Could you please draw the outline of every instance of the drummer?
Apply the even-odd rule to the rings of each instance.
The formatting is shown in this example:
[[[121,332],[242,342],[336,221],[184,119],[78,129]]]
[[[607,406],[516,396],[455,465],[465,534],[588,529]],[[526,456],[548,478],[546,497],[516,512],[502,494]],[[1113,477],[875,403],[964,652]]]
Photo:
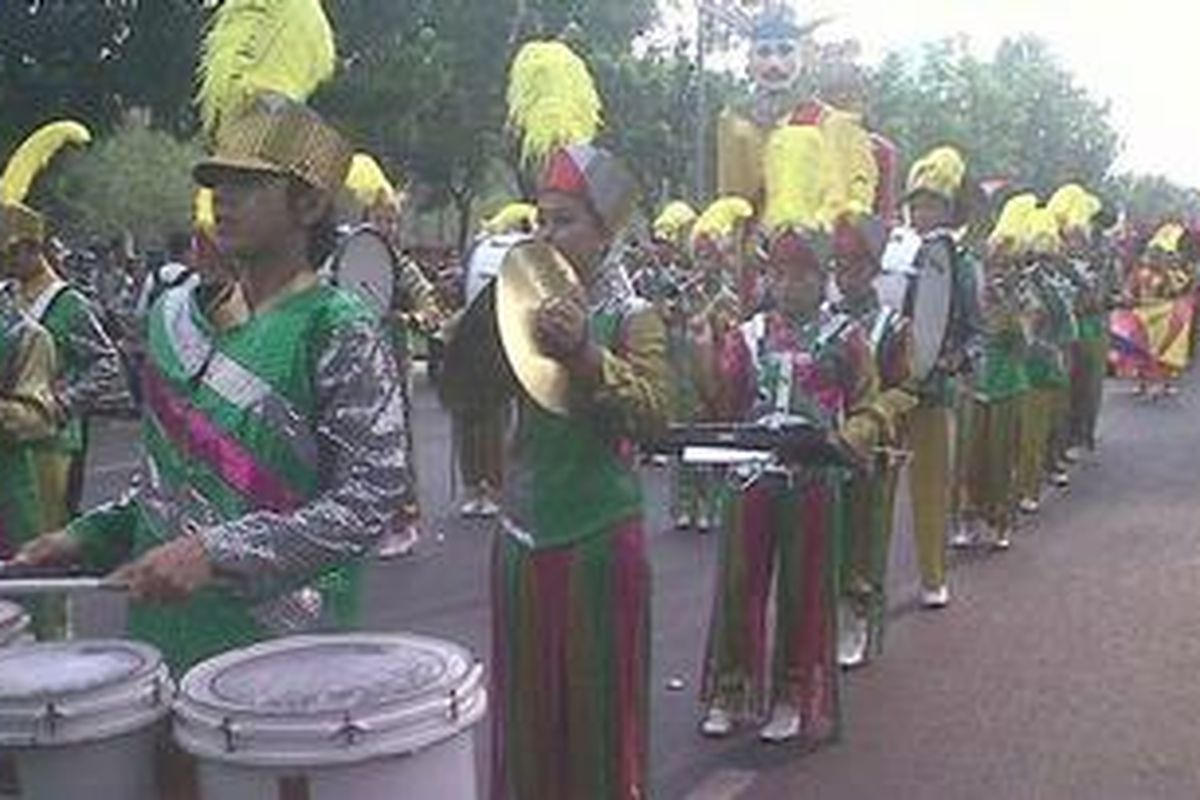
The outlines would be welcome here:
[[[764,723],[759,736],[766,742],[784,742],[803,736],[813,743],[836,736],[839,718],[834,587],[838,529],[835,523],[844,475],[843,469],[797,464],[736,476],[723,523],[716,593],[709,623],[701,698],[705,710],[700,732],[713,737],[727,736],[740,722]],[[870,410],[878,382],[866,335],[851,318],[823,304],[828,272],[818,252],[824,141],[816,126],[784,126],[772,133],[765,150],[766,200],[762,224],[768,237],[767,259],[776,309],[758,314],[712,347],[704,377],[722,398],[725,417],[755,422],[769,415],[801,416],[826,429],[831,437],[848,441],[864,460],[873,447],[876,427]],[[768,612],[773,594],[775,598],[774,625]]]
[[[365,306],[344,291],[318,284],[315,270],[334,240],[333,193],[342,185],[352,151],[336,131],[301,104],[270,95],[253,101],[221,127],[214,153],[194,168],[196,182],[214,189],[219,248],[235,263],[239,282],[218,290],[189,284],[166,292],[151,314],[145,382],[148,411],[142,425],[145,456],[142,488],[127,499],[103,506],[24,548],[19,559],[38,566],[79,563],[96,570],[116,570],[111,579],[129,586],[129,635],[156,645],[176,674],[212,655],[274,636],[316,627],[353,625],[358,607],[361,559],[384,531],[408,491],[403,453],[402,396],[394,357]]]
[[[913,165],[908,178],[905,199],[910,226],[923,238],[915,259],[919,273],[926,270],[948,271],[952,280],[949,319],[944,323],[946,331],[937,368],[919,385],[920,404],[909,417],[909,432],[913,445],[910,484],[921,584],[921,606],[932,609],[946,607],[950,598],[946,575],[946,541],[950,494],[950,414],[954,404],[954,374],[969,367],[982,325],[973,266],[951,232],[966,221],[968,210],[964,199],[966,164],[958,150],[945,145],[930,152]],[[929,321],[914,320],[916,326]]]

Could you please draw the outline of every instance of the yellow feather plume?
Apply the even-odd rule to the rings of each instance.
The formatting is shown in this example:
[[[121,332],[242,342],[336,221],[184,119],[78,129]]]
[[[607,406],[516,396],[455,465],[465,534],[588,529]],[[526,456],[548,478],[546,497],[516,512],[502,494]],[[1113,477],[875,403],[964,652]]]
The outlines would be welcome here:
[[[784,125],[776,129],[768,138],[764,155],[764,169],[766,196],[763,223],[768,232],[774,233],[785,227],[799,227],[811,230],[822,229],[821,214],[828,182],[826,171],[826,146],[821,132],[816,127]]]
[[[679,241],[686,229],[696,221],[698,216],[695,210],[686,202],[677,200],[669,203],[665,206],[653,223],[652,228],[654,235],[659,239],[671,241]]]
[[[944,146],[936,148],[914,163],[909,173],[907,189],[909,194],[919,191],[928,191],[952,201],[961,187],[966,173],[966,165],[960,153],[952,147]]]
[[[521,157],[524,164],[538,164],[555,148],[592,141],[601,125],[602,105],[591,73],[585,62],[564,43],[556,41],[540,41],[527,44],[518,52],[511,66],[507,96],[509,125],[521,136]]]
[[[64,120],[46,124],[27,137],[11,156],[3,173],[0,177],[0,202],[7,204],[24,202],[35,179],[63,147],[70,145],[88,145],[92,140],[91,132],[83,125],[74,121]]]
[[[1172,222],[1162,225],[1156,232],[1147,246],[1147,250],[1157,250],[1170,254],[1178,254],[1181,241],[1185,231],[1181,224]]]
[[[536,229],[538,222],[538,211],[536,206],[528,203],[513,202],[506,205],[498,212],[483,222],[481,226],[485,233],[495,235],[525,231]]]
[[[1023,245],[1026,252],[1033,255],[1054,255],[1060,253],[1062,245],[1058,222],[1053,212],[1048,207],[1036,207],[1031,209],[1025,214],[1022,226],[1023,230]]]
[[[820,125],[826,148],[828,183],[822,217],[826,223],[831,224],[844,215],[860,217],[870,214],[874,208],[879,178],[879,171],[869,134],[862,126],[858,115],[837,111],[829,112]]]
[[[193,219],[194,229],[208,233],[214,232],[216,227],[213,192],[210,188],[202,187],[196,191],[194,196]]]
[[[740,197],[728,196],[717,199],[704,210],[693,226],[691,239],[693,244],[703,237],[720,240],[732,236],[739,225],[743,224],[755,214],[751,203]]]
[[[1046,206],[1053,212],[1062,230],[1077,228],[1090,229],[1092,220],[1102,207],[1101,201],[1078,184],[1071,183],[1060,187],[1051,197]]]
[[[276,92],[300,103],[334,73],[336,54],[332,29],[319,0],[226,0],[214,14],[204,41],[199,72],[200,82],[197,98],[204,131],[213,136],[224,119],[233,117],[259,94]]]
[[[376,160],[368,154],[359,152],[353,156],[345,184],[361,205],[369,207],[378,203],[395,204],[397,200],[396,189]]]
[[[1038,208],[1038,198],[1033,193],[1023,193],[1009,199],[1004,206],[987,241],[988,249],[994,253],[1009,252],[1018,250],[1024,245],[1026,219],[1031,212]]]

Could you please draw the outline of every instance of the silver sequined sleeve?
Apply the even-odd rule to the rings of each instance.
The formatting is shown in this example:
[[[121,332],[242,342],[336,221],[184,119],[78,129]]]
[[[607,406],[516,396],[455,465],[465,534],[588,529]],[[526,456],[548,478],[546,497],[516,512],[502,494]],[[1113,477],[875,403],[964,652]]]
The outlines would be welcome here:
[[[66,384],[58,388],[58,400],[70,415],[127,410],[133,405],[118,351],[90,304],[81,300],[78,312],[72,315],[69,330],[63,341],[59,342],[60,359],[68,367]]]
[[[284,588],[294,587],[326,567],[367,554],[415,489],[409,483],[405,460],[403,399],[394,355],[379,330],[363,322],[340,328],[319,358],[316,377],[319,492],[312,501],[290,513],[257,512],[199,532],[216,573],[247,594],[266,597]]]

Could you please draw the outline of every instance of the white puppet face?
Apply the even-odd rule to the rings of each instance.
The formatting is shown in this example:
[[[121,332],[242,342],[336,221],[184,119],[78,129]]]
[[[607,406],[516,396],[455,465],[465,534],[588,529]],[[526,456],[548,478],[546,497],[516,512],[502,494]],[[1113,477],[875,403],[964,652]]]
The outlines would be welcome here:
[[[759,36],[752,40],[749,61],[749,71],[751,79],[759,90],[774,92],[789,90],[798,83],[803,73],[802,43],[799,37],[777,36]]]

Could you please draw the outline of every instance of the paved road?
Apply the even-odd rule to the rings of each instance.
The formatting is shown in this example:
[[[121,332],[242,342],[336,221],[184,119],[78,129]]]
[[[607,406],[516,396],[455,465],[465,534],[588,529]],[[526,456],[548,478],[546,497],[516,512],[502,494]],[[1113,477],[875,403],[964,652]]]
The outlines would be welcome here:
[[[653,785],[661,798],[951,799],[1076,798],[1126,800],[1200,797],[1200,589],[1194,476],[1200,433],[1192,423],[1198,403],[1189,396],[1157,405],[1134,401],[1119,387],[1109,393],[1101,453],[1078,468],[1071,492],[1052,498],[1038,523],[1020,532],[1008,554],[959,559],[952,574],[953,604],[941,613],[917,612],[913,603],[916,575],[905,506],[892,555],[892,624],[883,661],[848,678],[845,741],[810,754],[797,747],[765,747],[748,734],[721,742],[704,741],[696,733],[695,679],[710,598],[715,538],[666,531],[664,474],[647,472],[655,579],[654,620]],[[376,566],[368,576],[370,628],[415,631],[456,639],[487,653],[486,565],[490,532],[485,524],[461,522],[450,511],[448,424],[428,390],[418,388],[416,413],[422,499],[431,519],[420,552],[406,561]],[[88,492],[91,501],[118,491],[134,454],[131,425],[108,422],[97,429]],[[120,607],[106,600],[81,612],[83,630],[96,634],[119,626]],[[685,691],[668,691],[669,679],[684,679]]]

